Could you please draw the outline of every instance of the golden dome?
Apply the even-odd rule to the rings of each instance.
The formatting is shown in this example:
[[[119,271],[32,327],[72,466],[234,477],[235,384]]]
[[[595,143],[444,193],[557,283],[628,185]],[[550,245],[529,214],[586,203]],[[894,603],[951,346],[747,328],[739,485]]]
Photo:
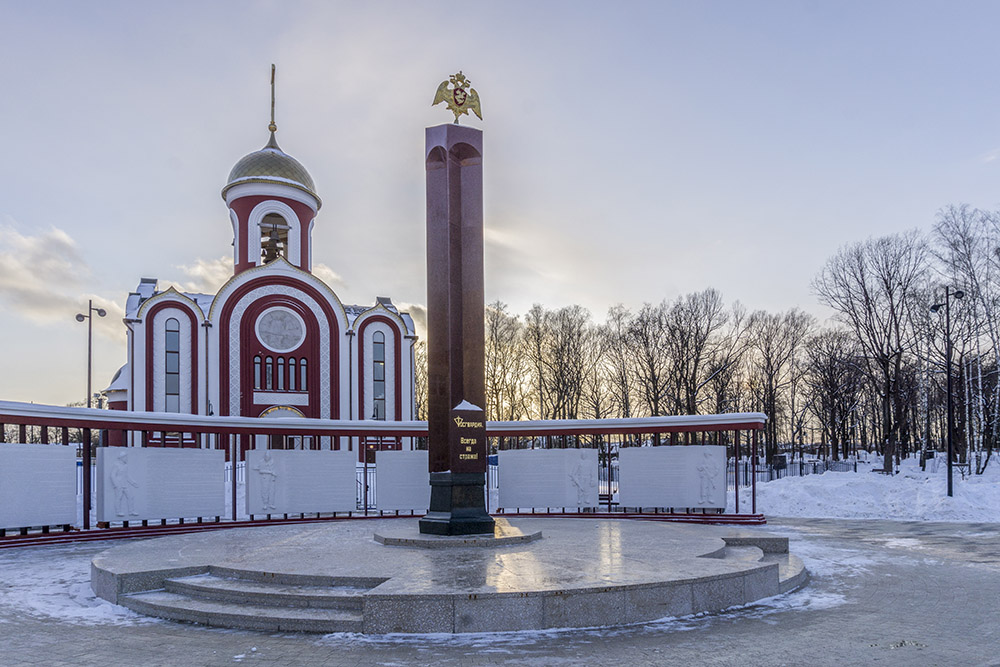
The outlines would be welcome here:
[[[317,200],[318,208],[322,203],[315,191],[315,186],[311,176],[302,164],[281,150],[276,141],[274,132],[271,132],[270,140],[266,146],[260,150],[249,154],[240,159],[232,169],[226,185],[222,191],[223,199],[230,188],[245,183],[270,183],[284,185],[299,189],[309,194]]]

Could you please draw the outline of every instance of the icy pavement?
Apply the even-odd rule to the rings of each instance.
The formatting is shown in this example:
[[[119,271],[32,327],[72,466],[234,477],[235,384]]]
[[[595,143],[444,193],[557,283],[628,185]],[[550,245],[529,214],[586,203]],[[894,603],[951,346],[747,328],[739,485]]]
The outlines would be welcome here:
[[[664,620],[627,628],[531,632],[507,634],[393,636],[259,634],[148,620],[99,601],[87,588],[90,558],[111,544],[102,543],[0,551],[0,654],[4,665],[101,665],[120,664],[173,665],[282,664],[336,665],[469,664],[551,665],[591,664],[798,665],[906,664],[977,665],[998,664],[995,648],[1000,642],[1000,627],[990,619],[1000,593],[1000,525],[982,524],[792,519],[771,521],[764,531],[788,535],[814,577],[806,589],[717,614]]]

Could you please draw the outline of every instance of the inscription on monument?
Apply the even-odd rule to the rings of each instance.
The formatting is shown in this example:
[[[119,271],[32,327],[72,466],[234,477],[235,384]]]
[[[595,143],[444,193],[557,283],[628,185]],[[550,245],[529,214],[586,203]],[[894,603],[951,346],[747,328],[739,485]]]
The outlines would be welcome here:
[[[467,402],[464,401],[452,411],[452,441],[458,444],[453,448],[457,455],[458,463],[464,462],[467,464],[484,460],[486,455],[485,418],[483,410]]]

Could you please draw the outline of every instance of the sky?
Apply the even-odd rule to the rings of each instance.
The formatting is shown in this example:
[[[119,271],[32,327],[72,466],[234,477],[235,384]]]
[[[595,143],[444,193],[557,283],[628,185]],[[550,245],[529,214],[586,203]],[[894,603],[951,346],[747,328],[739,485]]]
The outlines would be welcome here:
[[[0,0],[0,125],[6,157],[0,161],[0,330],[0,399],[63,404],[86,398],[87,325],[73,319],[92,300],[109,314],[94,321],[94,389],[104,388],[125,358],[122,304],[143,276],[190,290],[214,292],[228,276],[233,231],[220,192],[234,163],[267,142],[270,64],[277,64],[277,141],[311,172],[323,204],[314,228],[314,267],[346,303],[369,304],[384,295],[403,305],[425,304],[423,129],[454,118],[431,102],[439,82],[461,69],[481,96],[484,118],[461,121],[483,129],[487,296],[522,314],[536,302],[550,309],[580,303],[600,322],[614,303],[636,308],[714,286],[728,302],[776,312],[798,307],[826,318],[809,285],[826,261],[844,244],[932,225],[938,209],[954,203],[994,209],[1000,201],[1000,42],[994,37],[1000,9],[996,2],[763,1],[545,2],[86,2]]]

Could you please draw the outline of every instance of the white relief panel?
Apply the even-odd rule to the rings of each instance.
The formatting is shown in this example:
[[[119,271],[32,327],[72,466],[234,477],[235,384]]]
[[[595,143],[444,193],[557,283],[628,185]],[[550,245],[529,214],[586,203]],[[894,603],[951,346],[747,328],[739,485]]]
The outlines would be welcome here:
[[[539,449],[535,450],[502,450],[498,452],[499,496],[498,507],[511,508],[575,508],[596,507],[598,503],[598,455],[596,449]]]
[[[376,456],[376,505],[379,510],[408,510],[427,511],[430,500],[430,483],[428,463],[428,453],[425,449],[414,451],[377,451]]]
[[[139,520],[222,516],[225,512],[224,462],[225,453],[221,450],[164,448],[118,447],[99,447],[97,451],[97,521],[119,522]]]
[[[255,449],[247,452],[246,471],[246,512],[252,515],[330,512],[348,512],[357,510],[355,465],[357,458],[357,452],[342,450],[279,450]]]
[[[301,290],[281,285],[269,285],[255,289],[242,297],[234,308],[230,322],[229,333],[230,346],[229,353],[230,415],[239,415],[241,386],[240,377],[240,354],[241,350],[239,334],[240,324],[248,307],[256,300],[269,295],[280,294],[298,299],[312,311],[318,321],[320,333],[319,349],[320,353],[319,365],[320,381],[320,418],[330,419],[331,415],[330,406],[331,393],[330,376],[330,356],[331,340],[330,325],[323,311],[314,299]],[[317,370],[310,368],[308,372],[313,373]]]
[[[76,447],[56,445],[22,444],[0,444],[0,528],[15,528],[37,526],[55,526],[77,523],[76,481]]]
[[[649,447],[622,448],[619,452],[619,505],[623,507],[678,508],[726,508],[726,448],[721,446],[660,446]]]

